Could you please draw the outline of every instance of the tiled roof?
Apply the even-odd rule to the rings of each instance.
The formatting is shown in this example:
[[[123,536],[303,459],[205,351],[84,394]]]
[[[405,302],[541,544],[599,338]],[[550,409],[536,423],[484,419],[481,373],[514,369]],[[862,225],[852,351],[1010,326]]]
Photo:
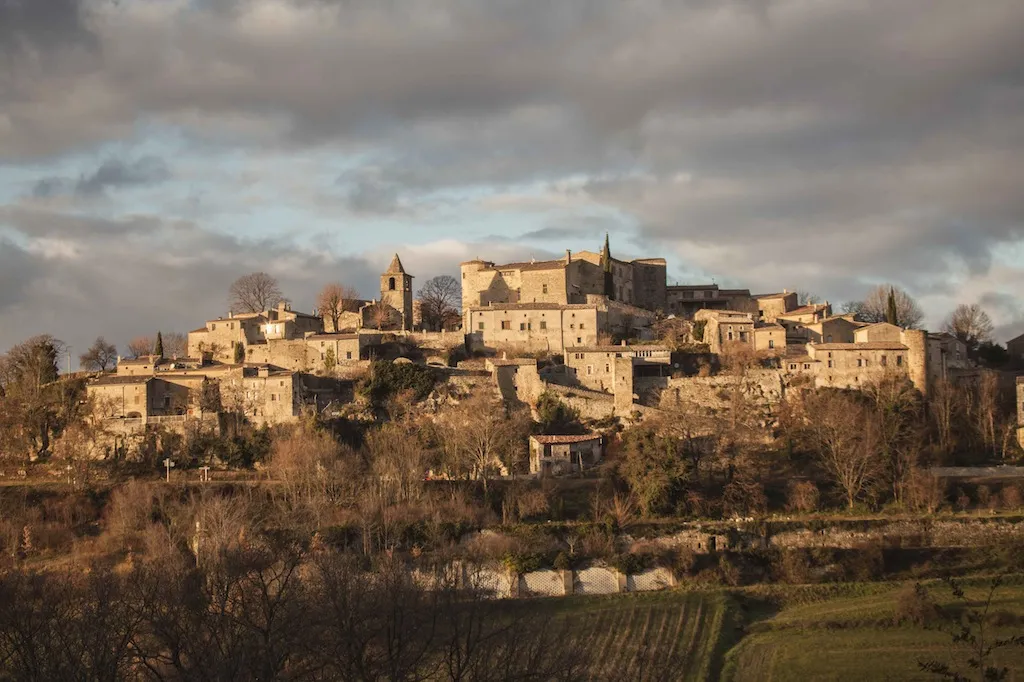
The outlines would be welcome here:
[[[816,350],[837,351],[878,350],[906,350],[909,348],[902,344],[894,342],[861,342],[857,343],[834,343],[812,344]]]
[[[117,385],[125,385],[149,382],[155,378],[153,375],[136,375],[126,376],[123,375],[119,376],[103,376],[88,384],[94,386]]]
[[[565,444],[585,442],[602,439],[599,434],[587,434],[585,435],[533,435],[530,438],[541,444]]]
[[[619,345],[600,345],[594,346],[567,347],[565,353],[577,352],[575,353],[598,352],[619,352],[642,351],[655,351],[670,352],[669,348],[665,346],[655,345],[629,345],[625,346]]]

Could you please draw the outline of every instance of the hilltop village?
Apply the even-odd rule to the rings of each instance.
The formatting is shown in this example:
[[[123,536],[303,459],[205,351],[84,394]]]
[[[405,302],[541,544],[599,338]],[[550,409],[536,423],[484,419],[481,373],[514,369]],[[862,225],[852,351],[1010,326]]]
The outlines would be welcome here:
[[[295,311],[284,301],[259,312],[230,311],[189,332],[185,357],[146,355],[133,359],[119,358],[113,371],[91,376],[86,389],[96,413],[112,435],[107,447],[125,448],[143,440],[148,427],[184,428],[192,421],[223,428],[225,414],[267,426],[297,421],[304,415],[352,414],[357,382],[380,360],[426,365],[450,385],[485,385],[506,401],[535,408],[542,395],[553,395],[588,420],[617,419],[631,424],[664,410],[720,408],[741,367],[742,390],[770,423],[773,406],[808,387],[860,388],[887,376],[903,376],[924,395],[935,383],[977,375],[964,341],[951,334],[905,328],[886,322],[864,322],[852,314],[836,314],[829,302],[800,301],[795,291],[760,293],[709,285],[669,285],[664,258],[646,258],[626,261],[613,258],[607,238],[600,252],[567,252],[561,259],[500,264],[475,258],[460,265],[461,315],[451,314],[439,330],[426,330],[412,280],[397,254],[381,275],[379,299],[350,301],[334,314]],[[600,434],[548,434],[532,441],[531,474],[578,471],[586,462],[574,453],[586,448],[591,464],[601,461]]]

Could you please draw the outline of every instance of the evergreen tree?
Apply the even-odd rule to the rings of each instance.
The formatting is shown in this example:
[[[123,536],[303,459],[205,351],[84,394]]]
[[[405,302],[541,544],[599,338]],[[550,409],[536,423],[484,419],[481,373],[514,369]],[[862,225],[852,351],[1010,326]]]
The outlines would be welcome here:
[[[604,293],[610,300],[614,300],[614,287],[612,261],[610,253],[609,236],[607,232],[601,255],[601,264],[604,274]]]
[[[890,288],[887,304],[887,309],[886,320],[889,324],[898,325],[899,323],[899,318],[897,308],[895,292],[894,288]]]
[[[159,329],[156,337],[155,348],[154,352],[157,358],[164,358],[164,351],[162,335]]]

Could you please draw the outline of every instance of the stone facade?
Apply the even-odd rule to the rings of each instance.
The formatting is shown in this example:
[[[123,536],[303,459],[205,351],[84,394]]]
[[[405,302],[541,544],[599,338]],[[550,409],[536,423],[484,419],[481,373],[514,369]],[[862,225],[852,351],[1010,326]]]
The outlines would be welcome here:
[[[565,259],[497,264],[479,259],[465,262],[460,265],[463,310],[495,304],[529,303],[574,304],[586,302],[588,295],[606,295],[613,300],[651,310],[664,310],[666,305],[666,262],[658,257],[624,261],[609,257],[611,279],[606,283],[604,257],[601,253],[585,251],[575,254],[567,250]]]
[[[464,310],[464,328],[471,346],[477,348],[508,348],[526,352],[548,352],[561,355],[567,347],[598,345],[601,336],[643,336],[653,322],[654,316],[650,311],[608,300],[600,296],[590,296],[587,303],[562,305],[549,303],[494,304],[484,307],[470,307]]]
[[[762,294],[754,297],[757,307],[756,317],[759,321],[771,323],[776,322],[779,316],[783,315],[798,308],[798,298],[796,292],[790,292],[784,289],[782,293]]]
[[[602,436],[595,434],[587,435],[532,435],[529,439],[530,463],[530,473],[543,476],[554,476],[582,471],[599,463],[603,457]]]
[[[787,332],[786,328],[779,324],[763,323],[754,324],[753,335],[753,346],[755,351],[771,354],[785,354],[787,347]]]
[[[709,346],[711,352],[721,354],[730,344],[737,343],[754,347],[754,328],[755,322],[753,314],[736,311],[703,309],[697,312],[693,318],[697,321],[704,321],[705,325],[703,337],[703,342]]]
[[[720,289],[715,283],[706,285],[675,285],[666,287],[666,303],[665,312],[691,320],[698,310],[706,309],[721,310],[734,310],[744,312],[751,312],[757,309],[747,289]]]
[[[670,373],[671,367],[671,351],[667,347],[654,345],[612,345],[608,346],[573,347],[566,348],[564,360],[569,380],[577,384],[593,390],[610,392],[614,389],[616,372],[615,358],[627,358],[632,360],[629,371],[635,374],[640,367],[648,368],[652,366],[659,375]]]
[[[414,321],[413,300],[413,276],[406,273],[398,255],[396,253],[388,269],[381,277],[381,303],[399,312],[401,316],[400,328],[407,331],[412,329]]]
[[[227,318],[219,318],[207,321],[206,326],[188,333],[188,354],[190,358],[208,358],[214,361],[226,363],[233,363],[236,343],[241,343],[243,348],[268,341],[302,338],[307,334],[322,332],[324,323],[320,317],[291,310],[289,304],[281,302],[277,308],[259,313],[229,314]]]

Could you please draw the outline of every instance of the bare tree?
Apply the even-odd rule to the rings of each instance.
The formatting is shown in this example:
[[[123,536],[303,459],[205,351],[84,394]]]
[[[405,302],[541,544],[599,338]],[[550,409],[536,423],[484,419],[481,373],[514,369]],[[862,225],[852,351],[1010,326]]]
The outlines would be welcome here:
[[[967,345],[969,350],[974,351],[980,343],[989,340],[994,327],[988,314],[977,304],[959,304],[944,324],[943,330],[956,337]]]
[[[448,275],[440,275],[427,280],[420,290],[419,297],[421,308],[421,315],[424,328],[434,331],[446,329],[458,323],[459,319],[459,309],[461,302],[461,287],[458,280]]]
[[[256,313],[271,309],[282,300],[282,294],[277,280],[269,274],[262,272],[255,272],[240,277],[233,282],[229,290],[229,305],[233,311]]]
[[[798,302],[799,306],[819,304],[822,300],[816,293],[808,291],[797,291]]]
[[[187,336],[179,332],[171,332],[163,335],[164,357],[172,358],[182,358],[186,357],[188,352],[187,343]]]
[[[117,356],[117,352],[116,347],[112,344],[107,342],[101,335],[95,341],[93,345],[83,354],[79,356],[80,365],[83,369],[93,371],[105,371],[110,367],[114,366]]]
[[[358,293],[352,287],[338,283],[328,283],[320,292],[317,299],[318,314],[326,321],[330,321],[329,331],[339,332],[339,321],[343,313],[357,310],[358,302]]]
[[[479,394],[465,401],[446,415],[441,427],[444,447],[445,466],[450,476],[457,478],[462,477],[480,480],[486,493],[488,478],[496,471],[503,470],[511,473],[520,466],[526,455],[527,422],[520,413],[511,411],[499,401],[490,396]]]
[[[918,303],[904,290],[891,284],[883,284],[872,289],[864,300],[856,304],[844,306],[847,312],[853,312],[862,320],[868,322],[885,322],[888,317],[889,299],[891,293],[895,300],[897,323],[901,327],[913,329],[919,328],[924,318],[924,314]]]
[[[809,432],[820,463],[827,473],[842,490],[846,498],[848,508],[852,508],[857,500],[875,483],[881,473],[882,467],[876,452],[878,440],[877,426],[863,407],[852,399],[836,392],[828,391],[811,397],[805,407],[809,416]]]
[[[129,358],[136,359],[150,355],[154,352],[155,340],[149,336],[140,336],[134,338],[128,343],[126,351]]]

